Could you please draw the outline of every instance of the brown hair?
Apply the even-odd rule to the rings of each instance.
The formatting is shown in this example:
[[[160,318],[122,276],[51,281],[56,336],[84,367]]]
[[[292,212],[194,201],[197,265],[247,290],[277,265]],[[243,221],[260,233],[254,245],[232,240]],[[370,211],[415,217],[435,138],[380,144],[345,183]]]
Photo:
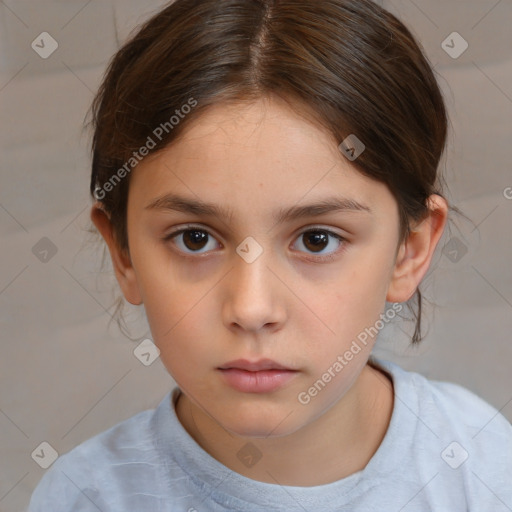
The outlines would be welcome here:
[[[447,117],[442,95],[430,65],[412,34],[395,16],[368,0],[176,0],[148,20],[114,56],[92,105],[94,133],[92,147],[93,156],[90,192],[110,217],[116,240],[122,250],[129,251],[126,221],[127,200],[131,166],[136,164],[134,157],[145,146],[151,154],[174,142],[187,125],[211,105],[223,102],[255,100],[265,95],[277,95],[324,127],[339,145],[349,134],[355,134],[367,148],[352,164],[363,174],[387,185],[396,199],[400,215],[401,242],[408,235],[410,222],[421,220],[428,211],[427,198],[434,193],[440,193],[437,169],[446,143]],[[417,289],[416,327],[412,340],[414,344],[421,339],[421,292]]]

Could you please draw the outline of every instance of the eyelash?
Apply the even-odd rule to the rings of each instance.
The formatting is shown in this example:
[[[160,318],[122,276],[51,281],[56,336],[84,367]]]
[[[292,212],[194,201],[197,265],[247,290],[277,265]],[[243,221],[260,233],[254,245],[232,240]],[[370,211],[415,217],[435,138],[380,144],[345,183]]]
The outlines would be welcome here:
[[[331,261],[334,259],[344,250],[346,239],[340,235],[328,229],[319,227],[312,227],[300,233],[297,238],[298,239],[308,233],[322,232],[327,234],[327,235],[336,239],[340,242],[340,248],[324,256],[314,256],[314,253],[308,253],[314,257],[307,258],[305,259],[316,262],[326,262]],[[213,238],[215,238],[209,231],[199,226],[194,225],[190,225],[170,233],[163,237],[163,242],[168,242],[182,234],[189,231],[199,231],[207,234]],[[186,257],[196,258],[208,253],[197,253],[195,256],[194,253],[186,253],[178,249]]]

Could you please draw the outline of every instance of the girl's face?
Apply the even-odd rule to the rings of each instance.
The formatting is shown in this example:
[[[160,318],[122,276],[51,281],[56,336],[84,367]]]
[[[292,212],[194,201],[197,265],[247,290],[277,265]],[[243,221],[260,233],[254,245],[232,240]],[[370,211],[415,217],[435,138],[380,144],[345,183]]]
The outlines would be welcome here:
[[[143,161],[133,172],[128,202],[128,234],[133,278],[123,289],[132,302],[143,301],[155,343],[159,347],[163,363],[189,399],[226,429],[240,436],[280,436],[294,432],[329,410],[352,387],[366,364],[373,345],[372,337],[349,361],[344,355],[361,332],[377,323],[383,311],[393,277],[399,239],[399,219],[396,201],[386,186],[357,172],[324,131],[303,119],[275,99],[242,105],[214,106],[190,125],[180,140],[162,152]],[[279,375],[276,370],[247,380],[241,370],[221,370],[240,358],[254,363],[266,358],[295,371]],[[308,391],[318,380],[323,380],[318,392]]]

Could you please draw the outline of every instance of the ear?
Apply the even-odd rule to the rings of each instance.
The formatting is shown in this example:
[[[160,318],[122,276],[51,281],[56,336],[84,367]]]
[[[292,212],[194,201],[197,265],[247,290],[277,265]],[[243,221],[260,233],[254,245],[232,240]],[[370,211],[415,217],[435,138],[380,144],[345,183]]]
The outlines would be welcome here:
[[[431,195],[428,199],[428,213],[425,219],[412,228],[409,235],[399,248],[386,300],[390,302],[404,302],[412,297],[424,276],[427,272],[436,247],[442,235],[448,217],[448,206],[446,200],[438,195]]]
[[[91,220],[101,234],[108,246],[116,277],[125,298],[129,302],[134,305],[138,305],[142,303],[141,295],[138,286],[136,275],[128,253],[120,249],[114,237],[113,229],[108,215],[102,208],[101,203],[97,202],[93,206],[91,210]]]

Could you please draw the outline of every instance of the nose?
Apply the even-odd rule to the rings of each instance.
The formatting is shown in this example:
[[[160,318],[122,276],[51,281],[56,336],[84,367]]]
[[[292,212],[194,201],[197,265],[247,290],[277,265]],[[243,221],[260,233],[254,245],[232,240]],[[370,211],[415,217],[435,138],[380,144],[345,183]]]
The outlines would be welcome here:
[[[258,332],[263,328],[276,330],[282,326],[285,316],[285,307],[282,295],[284,287],[273,268],[265,252],[250,264],[236,254],[234,260],[234,266],[228,276],[228,289],[223,311],[224,323],[231,329],[237,329],[250,332]]]

